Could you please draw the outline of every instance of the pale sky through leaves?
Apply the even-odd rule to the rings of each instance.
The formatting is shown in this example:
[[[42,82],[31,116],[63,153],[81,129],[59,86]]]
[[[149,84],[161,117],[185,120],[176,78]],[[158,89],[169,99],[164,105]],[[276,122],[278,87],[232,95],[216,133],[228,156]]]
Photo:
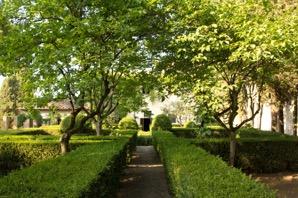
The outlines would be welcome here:
[[[2,83],[4,79],[4,77],[0,75],[0,88],[2,84]]]

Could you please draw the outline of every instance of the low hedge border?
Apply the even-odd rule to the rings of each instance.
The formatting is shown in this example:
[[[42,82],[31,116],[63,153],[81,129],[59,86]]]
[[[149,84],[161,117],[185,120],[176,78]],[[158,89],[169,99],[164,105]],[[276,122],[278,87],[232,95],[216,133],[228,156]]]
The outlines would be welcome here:
[[[54,158],[60,154],[59,137],[55,136],[45,135],[21,135],[23,136],[15,135],[0,135],[0,175],[5,175],[14,170],[21,169],[32,165],[43,160]],[[72,140],[70,145],[72,150],[76,149],[77,147],[87,143],[92,143],[102,141],[109,141],[113,139],[110,137],[99,137],[77,136],[73,136]]]
[[[244,172],[251,173],[269,173],[285,171],[298,171],[298,153],[296,152],[298,148],[298,138],[278,137],[258,138],[245,138],[237,140],[236,159],[235,166],[242,169]],[[195,144],[200,147],[212,154],[220,156],[224,161],[228,161],[229,153],[229,139],[204,139],[202,140],[196,140]]]
[[[57,157],[58,158],[43,161],[32,166],[12,173],[0,179],[0,195],[6,197],[111,197],[116,186],[118,185],[120,172],[125,164],[131,145],[135,139],[136,135],[134,134],[129,137],[125,136],[109,142],[103,142],[82,146],[66,155]]]
[[[188,128],[178,127],[174,127],[170,130],[175,136],[179,137],[188,138],[196,138],[197,135],[196,130],[198,130],[198,128]]]
[[[177,138],[172,134],[168,132],[153,132],[153,138],[154,144],[164,163],[169,182],[170,187],[174,197],[180,198],[189,197],[267,197],[275,197],[275,193],[270,190],[262,184],[256,182],[250,179],[237,169],[229,167],[226,163],[219,158],[211,155],[202,149],[199,148],[192,144],[189,140],[182,138]]]
[[[175,136],[179,137],[188,138],[195,138],[200,136],[218,138],[223,138],[228,137],[228,133],[223,129],[209,129],[208,127],[204,129],[203,128],[204,131],[201,130],[203,129],[198,128],[188,128],[178,127],[174,127],[170,130]]]
[[[8,173],[13,170],[18,169],[29,166],[33,164],[43,160],[52,158],[59,155],[60,151],[60,148],[58,144],[54,143],[23,143],[5,142],[1,142],[0,145],[0,175],[4,175]]]

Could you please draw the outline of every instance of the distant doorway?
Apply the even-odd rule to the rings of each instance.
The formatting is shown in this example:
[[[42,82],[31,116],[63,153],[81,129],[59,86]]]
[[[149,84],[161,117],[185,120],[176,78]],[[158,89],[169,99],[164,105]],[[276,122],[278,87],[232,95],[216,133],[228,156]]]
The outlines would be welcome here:
[[[141,121],[142,130],[145,131],[149,131],[150,130],[151,118],[141,118],[140,122]]]

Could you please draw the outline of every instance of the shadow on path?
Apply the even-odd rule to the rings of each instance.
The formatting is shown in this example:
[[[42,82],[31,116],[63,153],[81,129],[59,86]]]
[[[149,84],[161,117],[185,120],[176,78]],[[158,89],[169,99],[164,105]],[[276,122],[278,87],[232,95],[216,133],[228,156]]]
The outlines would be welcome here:
[[[169,194],[164,168],[153,146],[138,146],[134,153],[132,162],[127,167],[124,172],[124,174],[121,178],[120,183],[120,188],[117,194],[117,198],[168,198],[172,197]]]
[[[280,172],[282,173],[262,174],[253,174],[252,177],[253,178],[258,181],[266,184],[271,188],[274,190],[277,190],[277,197],[280,198],[297,198],[298,196],[298,173],[284,172]]]

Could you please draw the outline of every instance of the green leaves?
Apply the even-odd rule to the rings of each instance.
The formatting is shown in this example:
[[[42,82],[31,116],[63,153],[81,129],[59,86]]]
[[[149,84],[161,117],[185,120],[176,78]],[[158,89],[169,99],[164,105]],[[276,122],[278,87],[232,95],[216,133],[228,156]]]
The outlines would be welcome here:
[[[165,71],[164,79],[171,79],[169,88],[175,88],[173,91],[177,93],[183,92],[183,94],[191,92],[195,97],[199,111],[206,111],[220,118],[223,125],[233,128],[233,123],[243,103],[241,92],[245,89],[245,84],[256,84],[258,87],[258,91],[262,92],[264,84],[269,77],[280,70],[280,65],[290,64],[297,53],[297,37],[293,30],[297,28],[297,24],[294,28],[293,24],[297,21],[297,8],[288,7],[282,8],[277,4],[265,2],[239,1],[233,1],[227,0],[219,2],[211,1],[198,1],[182,1],[181,7],[176,8],[171,14],[169,26],[170,38],[172,39],[168,44],[158,69]],[[182,6],[183,2],[190,6]]]
[[[87,1],[53,1],[43,0],[36,2],[23,0],[6,3],[3,13],[12,28],[7,34],[6,47],[2,57],[3,64],[18,65],[17,70],[21,70],[25,79],[24,84],[31,92],[38,92],[39,96],[51,100],[55,99],[59,100],[67,98],[74,104],[74,109],[86,106],[93,106],[87,114],[91,115],[100,114],[109,115],[119,103],[125,104],[124,100],[120,101],[121,97],[129,98],[135,95],[125,93],[127,89],[138,90],[139,85],[136,79],[143,78],[143,73],[148,67],[145,56],[147,48],[145,39],[153,34],[152,19],[157,20],[156,16],[148,13],[153,11],[146,1],[133,0],[129,2]],[[138,101],[143,99],[139,96]],[[135,104],[143,103],[139,101]]]

